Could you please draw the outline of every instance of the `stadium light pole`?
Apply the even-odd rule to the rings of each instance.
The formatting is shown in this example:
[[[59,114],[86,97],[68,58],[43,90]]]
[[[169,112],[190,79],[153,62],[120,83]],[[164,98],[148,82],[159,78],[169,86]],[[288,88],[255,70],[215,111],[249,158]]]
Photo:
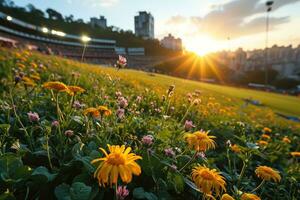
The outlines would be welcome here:
[[[83,62],[85,52],[87,47],[87,43],[92,39],[87,36],[83,35],[81,38],[81,39],[84,44],[83,52],[82,53],[81,62]]]
[[[12,21],[13,18],[12,17],[8,15],[6,18],[8,21]]]
[[[269,66],[268,68],[269,60],[268,50],[269,30],[269,15],[272,10],[272,6],[274,3],[274,1],[267,1],[266,4],[267,9],[266,12],[267,10],[266,17],[266,31],[265,48],[265,87],[267,87],[268,83],[268,74]]]

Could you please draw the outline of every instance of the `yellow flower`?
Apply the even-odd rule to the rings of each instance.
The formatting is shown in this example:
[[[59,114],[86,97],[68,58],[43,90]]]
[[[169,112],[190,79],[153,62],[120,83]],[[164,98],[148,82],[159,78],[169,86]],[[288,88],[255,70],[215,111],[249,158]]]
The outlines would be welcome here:
[[[263,139],[267,139],[268,140],[272,138],[270,136],[266,134],[262,134],[261,136]]]
[[[226,191],[225,184],[226,186],[226,183],[224,179],[225,178],[220,175],[220,172],[218,172],[214,169],[210,169],[205,166],[198,165],[198,166],[193,169],[192,172],[192,179],[199,190],[206,194],[212,194],[214,190],[216,194],[216,196],[219,196],[221,191]]]
[[[36,75],[30,75],[30,78],[35,79],[33,80],[39,81],[41,79],[40,76]]]
[[[240,147],[237,145],[235,144],[230,147],[232,151],[236,153],[240,153],[241,151]]]
[[[291,140],[286,136],[281,140],[286,143],[291,143]]]
[[[270,128],[266,127],[264,127],[263,130],[264,133],[271,133],[272,131]]]
[[[132,179],[132,174],[137,175],[137,176],[141,174],[141,170],[140,166],[135,161],[142,158],[142,157],[130,152],[132,148],[128,147],[125,150],[125,145],[120,146],[118,145],[114,145],[112,146],[108,145],[110,153],[109,154],[102,148],[99,149],[104,153],[105,157],[92,160],[91,163],[101,162],[94,173],[94,177],[97,178],[100,186],[108,184],[112,185],[117,183],[119,175],[124,183],[130,183]]]
[[[37,84],[34,82],[35,81],[27,77],[23,77],[22,80],[24,84],[25,85],[31,87],[33,87]]]
[[[300,157],[300,152],[291,152],[290,154],[295,157]]]
[[[235,200],[233,197],[227,194],[223,194],[220,200]]]
[[[268,145],[268,142],[261,140],[260,139],[257,143],[259,144],[257,145],[264,146]]]
[[[111,110],[110,110],[105,106],[98,106],[97,108],[99,111],[101,115],[103,115],[108,116],[112,114]]]
[[[184,139],[185,137],[185,139],[189,145],[189,147],[197,151],[205,151],[212,148],[213,150],[215,147],[215,141],[212,139],[216,137],[214,136],[208,136],[209,132],[207,131],[208,132],[201,130],[192,134],[190,133],[185,134]]]
[[[81,93],[85,92],[85,89],[82,88],[78,86],[67,86],[69,90],[70,90],[72,95],[79,93]]]
[[[33,68],[37,68],[37,64],[35,63],[30,63]]]
[[[245,193],[241,196],[241,200],[261,200],[261,198],[254,194],[246,193]]]
[[[47,82],[43,84],[43,88],[54,90],[56,90],[60,92],[65,92],[70,93],[69,89],[68,88],[64,83],[56,81],[54,82],[50,81],[52,82]]]
[[[21,63],[18,63],[15,65],[19,68],[24,69],[25,67],[25,65]]]
[[[265,166],[260,166],[256,168],[255,172],[258,177],[264,180],[269,181],[272,179],[273,180],[276,182],[279,182],[281,180],[281,176],[280,176],[279,172],[269,167]]]
[[[211,108],[214,107],[214,104],[210,102],[208,102],[207,105],[207,107]]]
[[[100,113],[98,109],[93,107],[92,107],[85,109],[83,112],[84,115],[90,115],[94,117],[95,117],[95,118],[100,116]]]

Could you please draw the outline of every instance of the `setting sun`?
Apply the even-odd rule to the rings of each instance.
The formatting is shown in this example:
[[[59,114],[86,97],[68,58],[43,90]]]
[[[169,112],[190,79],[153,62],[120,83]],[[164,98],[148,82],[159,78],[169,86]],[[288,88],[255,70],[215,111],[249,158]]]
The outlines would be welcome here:
[[[199,56],[203,56],[209,53],[218,51],[219,50],[225,47],[224,46],[222,43],[223,42],[213,40],[211,37],[204,35],[198,35],[195,37],[191,37],[183,38],[185,48],[187,49],[185,50],[191,51],[199,55]]]

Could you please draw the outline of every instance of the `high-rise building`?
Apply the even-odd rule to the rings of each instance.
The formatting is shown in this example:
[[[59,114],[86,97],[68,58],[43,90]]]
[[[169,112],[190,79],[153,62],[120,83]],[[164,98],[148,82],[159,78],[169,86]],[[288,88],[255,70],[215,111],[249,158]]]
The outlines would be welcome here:
[[[164,37],[161,41],[161,45],[166,48],[174,50],[180,50],[178,51],[182,50],[182,40],[179,38],[175,38],[173,35],[169,34],[168,36]]]
[[[148,13],[145,11],[141,11],[143,12],[139,12],[139,15],[134,17],[135,21],[135,33],[136,35],[144,38],[145,39],[154,39],[154,17],[150,14],[152,13]]]
[[[95,18],[97,17],[90,18],[90,23],[92,27],[100,27],[105,29],[106,27],[107,29],[107,20],[104,16],[100,16],[100,18]]]

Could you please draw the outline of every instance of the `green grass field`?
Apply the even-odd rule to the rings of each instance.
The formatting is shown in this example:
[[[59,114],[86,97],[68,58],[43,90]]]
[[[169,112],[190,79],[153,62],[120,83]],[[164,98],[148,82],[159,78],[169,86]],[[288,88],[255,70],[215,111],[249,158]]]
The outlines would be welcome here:
[[[299,163],[300,151],[300,124],[277,116],[275,112],[299,116],[300,112],[299,98],[258,91],[204,83],[128,69],[117,70],[116,68],[86,64],[53,56],[47,56],[32,52],[0,48],[0,199],[52,199],[93,200],[120,199],[147,200],[216,199],[223,199],[230,195],[237,200],[245,200],[254,195],[255,199],[296,200],[300,191],[300,167]],[[256,106],[244,103],[243,98],[250,98],[261,101],[265,106]]]
[[[208,94],[212,96],[226,96],[232,98],[236,98],[242,101],[242,99],[251,97],[253,99],[258,100],[268,107],[277,112],[283,113],[289,115],[300,116],[300,98],[298,97],[267,92],[259,91],[254,90],[213,84],[206,83],[188,80],[183,79],[159,74],[155,74],[151,75],[148,73],[128,69],[117,72],[128,79],[139,81],[153,87],[158,87],[165,88],[172,84],[176,85],[177,90],[182,93],[185,94],[196,89],[200,89],[204,93]],[[105,71],[114,73],[115,69],[107,69],[106,67]]]

